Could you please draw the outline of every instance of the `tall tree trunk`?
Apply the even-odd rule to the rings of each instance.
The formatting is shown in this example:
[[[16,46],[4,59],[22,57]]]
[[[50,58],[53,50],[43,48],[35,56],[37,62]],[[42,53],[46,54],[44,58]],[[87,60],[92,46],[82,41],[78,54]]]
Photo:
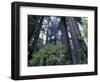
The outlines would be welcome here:
[[[28,56],[28,60],[32,59],[31,58],[31,55],[33,51],[36,51],[36,47],[39,36],[41,28],[42,28],[42,22],[44,18],[42,15],[40,18],[40,22],[36,27],[35,33],[32,35],[31,40],[31,42],[34,37],[33,43],[32,41],[32,46],[29,48],[28,52],[29,52]]]
[[[70,48],[69,38],[68,35],[68,31],[66,23],[65,17],[61,17],[61,18],[59,26],[59,31],[60,29],[62,34],[61,35],[62,45],[63,43],[66,47],[68,52],[67,51],[65,58],[66,56],[66,61],[69,61],[67,59],[71,60],[72,61],[71,53]]]
[[[73,60],[73,64],[79,64],[81,59],[82,54],[85,54],[83,53],[79,53],[79,52],[82,47],[79,42],[78,39],[79,36],[80,38],[80,33],[78,25],[76,23],[75,19],[72,17],[67,17],[66,20],[67,20],[66,23],[68,27],[68,31],[70,34],[71,35],[70,40],[71,51]]]

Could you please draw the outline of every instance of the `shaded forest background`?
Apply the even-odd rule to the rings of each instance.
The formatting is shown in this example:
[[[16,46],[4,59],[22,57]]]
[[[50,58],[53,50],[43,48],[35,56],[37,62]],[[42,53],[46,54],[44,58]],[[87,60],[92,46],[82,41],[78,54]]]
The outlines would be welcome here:
[[[63,65],[80,64],[87,64],[88,62],[87,45],[88,47],[88,18],[86,17],[69,17],[51,16],[44,16],[32,15],[28,15],[28,66],[39,66],[56,65]]]

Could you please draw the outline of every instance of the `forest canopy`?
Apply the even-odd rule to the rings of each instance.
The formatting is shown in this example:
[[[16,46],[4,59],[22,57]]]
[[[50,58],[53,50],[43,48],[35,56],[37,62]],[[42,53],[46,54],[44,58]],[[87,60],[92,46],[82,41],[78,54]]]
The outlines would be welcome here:
[[[86,17],[72,17],[50,16],[46,16],[32,15],[28,15],[28,66],[40,66],[57,65],[64,65],[81,64],[87,64],[88,62],[87,45],[88,47],[88,18]]]

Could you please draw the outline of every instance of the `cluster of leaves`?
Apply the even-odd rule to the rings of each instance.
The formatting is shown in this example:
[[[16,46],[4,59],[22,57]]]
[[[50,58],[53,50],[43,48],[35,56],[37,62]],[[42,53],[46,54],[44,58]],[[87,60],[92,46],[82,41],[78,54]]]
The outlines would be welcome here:
[[[39,61],[40,63],[41,58],[47,58],[49,54],[50,56],[51,54],[52,60],[51,64],[56,64],[57,60],[56,59],[57,52],[61,50],[63,54],[66,54],[67,52],[67,48],[63,45],[59,45],[61,44],[57,45],[47,44],[45,45],[41,48],[40,48],[38,52],[34,52],[32,55],[32,59],[30,61],[29,59],[29,64],[34,65],[38,65]]]

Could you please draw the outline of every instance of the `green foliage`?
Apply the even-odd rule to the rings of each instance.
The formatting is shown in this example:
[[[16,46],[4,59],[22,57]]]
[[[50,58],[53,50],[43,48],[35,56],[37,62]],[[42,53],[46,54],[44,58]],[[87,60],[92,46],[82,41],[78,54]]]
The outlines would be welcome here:
[[[47,44],[45,45],[41,48],[40,49],[38,52],[34,52],[32,55],[32,58],[29,62],[29,64],[34,65],[38,64],[41,58],[47,58],[49,54],[50,56],[51,54],[52,59],[51,60],[51,64],[54,65],[57,63],[56,57],[57,51],[61,50],[62,52],[62,54],[66,54],[67,52],[67,48],[63,45],[59,45],[61,44],[57,45]]]
[[[37,54],[38,53],[34,53],[34,55],[32,55],[32,59],[30,61],[29,59],[29,64],[34,65],[38,65],[40,58]]]
[[[80,60],[80,64],[87,64],[87,60]]]
[[[83,23],[82,26],[81,34],[84,39],[86,44],[87,44],[88,40],[88,18],[87,17],[83,17],[82,20]]]
[[[75,51],[79,54],[78,55],[81,55],[81,57],[79,65],[80,64],[86,64],[87,63],[87,59],[83,57],[84,56],[80,54],[84,53],[83,52],[83,48],[80,48]]]
[[[81,54],[83,50],[83,48],[80,48],[76,50],[76,52]]]
[[[56,60],[55,56],[53,56],[51,61],[51,65],[56,65],[57,64],[57,60]]]
[[[63,53],[66,53],[67,50],[65,46],[63,45],[57,45],[47,44],[45,45],[39,50],[38,55],[41,57],[47,57],[49,53],[51,55],[56,55],[57,54],[57,50],[62,50]]]

